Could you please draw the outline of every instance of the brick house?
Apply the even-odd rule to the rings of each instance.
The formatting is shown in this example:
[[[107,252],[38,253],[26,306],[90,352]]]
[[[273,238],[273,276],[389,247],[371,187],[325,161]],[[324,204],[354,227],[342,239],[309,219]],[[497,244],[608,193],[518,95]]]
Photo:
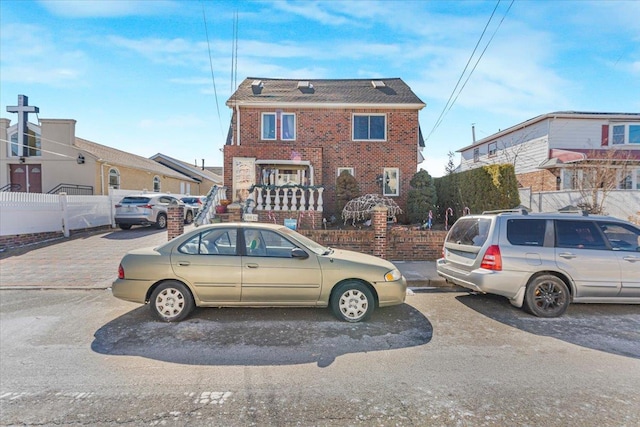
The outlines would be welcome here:
[[[418,113],[425,105],[400,78],[378,79],[310,80],[246,78],[226,103],[233,111],[230,130],[224,149],[224,181],[234,201],[241,201],[248,197],[250,188],[257,189],[252,196],[257,202],[259,210],[275,211],[312,210],[324,212],[325,218],[333,214],[339,219],[340,213],[334,212],[336,177],[346,168],[357,180],[362,194],[381,194],[393,198],[400,207],[406,211],[406,199],[411,177],[416,173],[418,164],[423,160],[421,152],[424,145],[419,126]]]
[[[565,111],[544,114],[499,132],[458,150],[461,154],[461,163],[458,170],[463,171],[489,164],[504,163],[514,164],[519,186],[538,192],[575,189],[589,168],[597,167],[598,163],[613,156],[619,162],[611,167],[619,167],[624,162],[625,176],[619,175],[618,190],[640,190],[640,113],[598,113]]]

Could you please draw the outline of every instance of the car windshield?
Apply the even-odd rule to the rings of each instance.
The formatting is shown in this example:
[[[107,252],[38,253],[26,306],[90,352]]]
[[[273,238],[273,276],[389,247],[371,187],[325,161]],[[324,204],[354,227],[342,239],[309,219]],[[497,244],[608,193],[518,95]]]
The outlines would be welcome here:
[[[325,247],[297,232],[286,227],[282,227],[279,231],[304,245],[309,249],[318,255],[327,254],[331,252],[330,248]]]

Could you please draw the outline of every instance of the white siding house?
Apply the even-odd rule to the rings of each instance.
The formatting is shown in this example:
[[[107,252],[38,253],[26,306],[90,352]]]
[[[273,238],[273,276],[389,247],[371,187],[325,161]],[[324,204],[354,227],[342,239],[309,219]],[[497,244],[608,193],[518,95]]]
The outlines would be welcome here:
[[[509,163],[514,165],[520,187],[532,192],[572,190],[583,184],[583,171],[596,168],[606,160],[610,166],[618,171],[617,186],[618,190],[640,191],[640,113],[553,112],[536,117],[506,129],[458,150],[461,154],[461,163],[458,170],[463,171],[491,164]],[[631,206],[632,211],[640,211],[640,206]]]

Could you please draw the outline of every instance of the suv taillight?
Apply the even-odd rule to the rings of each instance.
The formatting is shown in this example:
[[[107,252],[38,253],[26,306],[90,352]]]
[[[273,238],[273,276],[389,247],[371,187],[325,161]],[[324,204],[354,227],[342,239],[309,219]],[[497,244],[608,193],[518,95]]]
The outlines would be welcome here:
[[[153,206],[148,204],[147,205],[143,205],[139,207],[141,208],[146,209],[152,209]]]
[[[125,279],[124,270],[121,264],[120,263],[118,270],[118,278],[120,279]]]
[[[483,257],[480,267],[485,269],[497,271],[502,271],[502,261],[501,256],[500,249],[498,245],[491,245],[486,251]]]

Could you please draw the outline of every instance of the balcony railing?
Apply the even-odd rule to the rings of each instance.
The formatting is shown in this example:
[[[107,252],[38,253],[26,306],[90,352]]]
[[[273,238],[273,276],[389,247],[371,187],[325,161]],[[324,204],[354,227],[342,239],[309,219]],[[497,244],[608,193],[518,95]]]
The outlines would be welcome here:
[[[320,186],[293,186],[289,185],[281,186],[271,186],[257,185],[253,187],[253,198],[255,202],[255,210],[274,211],[323,211],[323,194],[324,188]]]

